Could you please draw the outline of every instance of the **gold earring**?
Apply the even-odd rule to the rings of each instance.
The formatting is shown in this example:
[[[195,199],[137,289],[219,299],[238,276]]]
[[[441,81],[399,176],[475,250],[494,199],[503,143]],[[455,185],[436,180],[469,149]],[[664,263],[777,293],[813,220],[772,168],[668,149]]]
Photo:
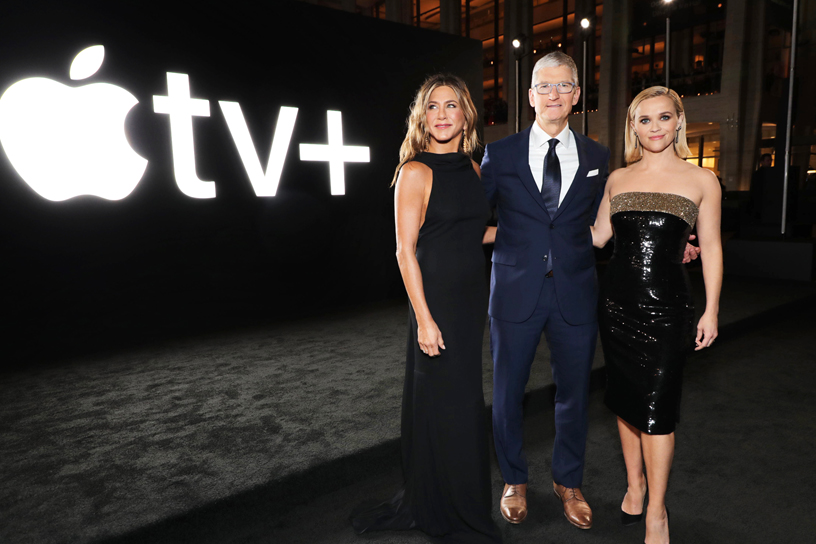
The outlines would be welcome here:
[[[424,150],[427,150],[429,148],[430,140],[430,134],[426,132],[424,139],[424,147],[423,145]]]
[[[471,153],[471,149],[470,140],[463,135],[463,150],[465,154],[470,155]]]

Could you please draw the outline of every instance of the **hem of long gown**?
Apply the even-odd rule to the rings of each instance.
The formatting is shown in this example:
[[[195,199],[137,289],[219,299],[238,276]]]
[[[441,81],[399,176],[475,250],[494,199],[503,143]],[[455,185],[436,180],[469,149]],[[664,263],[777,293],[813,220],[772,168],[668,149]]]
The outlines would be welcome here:
[[[359,534],[371,531],[400,530],[410,530],[416,528],[416,524],[404,500],[405,490],[401,489],[390,500],[378,503],[368,502],[362,504],[353,510],[349,518],[355,531]]]
[[[493,525],[495,534],[491,535],[474,530],[455,533],[439,534],[433,534],[425,528],[418,526],[412,515],[409,507],[404,499],[405,490],[401,489],[392,499],[379,503],[369,501],[358,506],[351,514],[349,519],[353,528],[357,534],[378,531],[396,531],[419,530],[429,541],[440,544],[452,544],[456,543],[467,544],[497,544],[503,542],[497,526]]]

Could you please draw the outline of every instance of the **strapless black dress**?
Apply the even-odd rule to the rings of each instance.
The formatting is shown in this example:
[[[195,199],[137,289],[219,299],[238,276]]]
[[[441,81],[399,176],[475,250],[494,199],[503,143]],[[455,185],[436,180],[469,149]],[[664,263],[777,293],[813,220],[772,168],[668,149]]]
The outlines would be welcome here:
[[[440,356],[432,358],[422,353],[417,342],[417,323],[414,311],[410,307],[401,431],[404,486],[387,502],[360,505],[350,516],[356,532],[419,529],[437,543],[495,544],[501,542],[501,535],[492,518],[492,495],[487,423],[482,384],[482,344],[487,312],[488,287],[484,273],[483,233],[491,211],[480,180],[468,156],[458,153],[439,154],[423,153],[414,159],[430,167],[433,173],[433,184],[424,222],[419,232],[416,255],[422,274],[424,294],[431,314],[440,330],[446,345]]]
[[[650,434],[668,434],[674,431],[679,414],[683,368],[687,354],[693,348],[695,335],[693,300],[687,271],[682,263],[685,247],[699,211],[693,201],[679,195],[667,193],[630,192],[616,195],[611,200],[611,220],[615,235],[615,246],[601,285],[599,324],[607,375],[606,405],[618,416],[641,431]]]

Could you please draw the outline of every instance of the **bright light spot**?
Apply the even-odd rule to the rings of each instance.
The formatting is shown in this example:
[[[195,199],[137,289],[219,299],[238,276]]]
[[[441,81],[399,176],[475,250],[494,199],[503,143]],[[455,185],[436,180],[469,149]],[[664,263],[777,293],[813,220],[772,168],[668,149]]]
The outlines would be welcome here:
[[[218,101],[224,115],[243,164],[256,195],[260,197],[275,197],[293,131],[298,109],[291,107],[281,107],[276,125],[265,175],[240,106],[237,102]]]
[[[100,83],[72,88],[47,78],[30,78],[16,82],[0,98],[0,141],[12,165],[27,184],[40,195],[48,200],[61,201],[80,195],[94,195],[110,200],[119,200],[129,195],[141,179],[147,164],[146,160],[133,151],[127,140],[124,129],[125,118],[132,107],[139,102],[126,90],[115,85]]]
[[[590,24],[589,20],[587,18],[583,18],[580,23],[582,28],[586,29],[589,28]]]
[[[369,146],[343,146],[341,111],[327,110],[328,132],[328,145],[312,144],[300,144],[300,160],[305,161],[328,161],[330,168],[330,183],[332,195],[345,195],[344,162],[370,162]]]
[[[100,45],[96,45],[87,48],[80,52],[74,59],[70,68],[69,75],[72,80],[81,80],[89,77],[98,71],[104,60],[104,46]]]
[[[560,42],[559,44],[558,42],[558,46],[560,49],[562,44]]]
[[[513,47],[517,49],[521,46],[521,43],[519,39],[517,38],[515,39],[513,39],[512,44]]]
[[[195,160],[192,116],[210,117],[209,100],[195,99],[190,98],[189,78],[187,74],[167,72],[168,90],[168,96],[153,96],[155,112],[170,115],[171,137],[175,177],[179,189],[186,195],[196,198],[215,198],[215,182],[200,180],[197,176],[195,169]]]

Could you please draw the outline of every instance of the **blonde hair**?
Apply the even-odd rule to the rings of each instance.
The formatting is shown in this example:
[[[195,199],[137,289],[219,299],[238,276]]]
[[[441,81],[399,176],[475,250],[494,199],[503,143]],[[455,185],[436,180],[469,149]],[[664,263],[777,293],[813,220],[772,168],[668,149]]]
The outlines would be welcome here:
[[[448,74],[436,74],[426,79],[417,92],[415,98],[410,107],[410,112],[406,121],[407,131],[400,149],[400,159],[390,186],[395,184],[401,168],[427,148],[429,141],[430,135],[426,122],[426,113],[432,92],[438,88],[446,86],[454,91],[465,118],[465,126],[464,133],[459,146],[459,151],[471,157],[480,145],[476,128],[478,115],[467,86],[461,78]]]
[[[666,96],[673,102],[678,118],[682,113],[684,117],[676,137],[676,143],[673,143],[675,153],[680,159],[685,159],[690,153],[687,143],[686,132],[687,120],[685,116],[681,99],[675,91],[662,86],[653,86],[642,91],[633,99],[628,109],[625,130],[625,161],[627,165],[640,161],[642,157],[642,149],[632,127],[635,120],[635,113],[640,104],[645,100],[661,96]]]

